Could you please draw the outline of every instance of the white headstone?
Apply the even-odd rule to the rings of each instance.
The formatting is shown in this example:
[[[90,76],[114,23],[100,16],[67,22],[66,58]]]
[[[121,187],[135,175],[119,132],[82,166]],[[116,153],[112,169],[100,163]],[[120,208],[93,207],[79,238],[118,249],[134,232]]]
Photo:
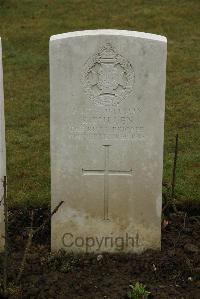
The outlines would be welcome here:
[[[74,32],[52,36],[50,40],[50,83],[51,105],[51,158],[52,210],[56,207],[60,201],[64,201],[58,212],[52,217],[52,250],[63,248],[69,251],[106,252],[124,251],[140,252],[148,248],[160,249],[161,237],[161,217],[164,117],[167,42],[165,37],[152,34],[120,30],[95,30]]]
[[[3,81],[3,75],[2,58],[2,54],[1,37],[0,39],[0,250],[1,252],[4,248],[4,211],[3,198],[4,192],[3,183],[4,177],[6,174],[6,159],[5,140],[5,130],[4,109],[4,102]]]

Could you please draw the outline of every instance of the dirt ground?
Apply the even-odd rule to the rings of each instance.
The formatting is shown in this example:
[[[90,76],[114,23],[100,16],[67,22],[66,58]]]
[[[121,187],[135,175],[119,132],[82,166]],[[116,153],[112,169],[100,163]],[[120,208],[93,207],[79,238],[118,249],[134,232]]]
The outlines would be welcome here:
[[[30,224],[30,211],[26,210],[22,211],[18,209],[9,212],[9,256],[8,287],[9,295],[6,296],[0,295],[0,298],[46,298],[51,299],[60,298],[74,299],[72,298],[97,299],[115,299],[128,298],[127,293],[130,284],[134,284],[138,281],[146,285],[146,289],[152,293],[149,298],[166,299],[184,298],[193,299],[200,299],[200,226],[199,207],[197,206],[188,212],[187,206],[181,214],[169,213],[165,220],[162,231],[162,252],[148,250],[141,255],[131,254],[102,254],[101,256],[88,254],[82,255],[65,254],[63,251],[56,254],[50,254],[50,225],[47,225],[40,233],[35,236],[30,250],[27,256],[27,261],[20,282],[16,285],[16,278],[20,270],[20,265],[27,242],[27,237]],[[39,226],[49,216],[49,211],[45,209],[34,209],[35,227]],[[3,255],[0,256],[0,282],[2,282],[3,276]]]

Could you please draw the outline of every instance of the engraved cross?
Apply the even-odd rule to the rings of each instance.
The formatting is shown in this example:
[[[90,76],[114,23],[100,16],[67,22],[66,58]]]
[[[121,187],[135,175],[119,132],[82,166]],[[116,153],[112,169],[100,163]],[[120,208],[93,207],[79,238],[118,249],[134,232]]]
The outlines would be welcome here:
[[[104,169],[92,170],[86,169],[82,169],[82,174],[85,175],[103,175],[104,177],[104,220],[109,220],[108,215],[108,211],[109,205],[108,200],[109,202],[109,176],[112,175],[128,176],[132,176],[132,169],[126,170],[113,170],[109,169],[109,147],[112,145],[102,145],[104,146],[105,160]]]

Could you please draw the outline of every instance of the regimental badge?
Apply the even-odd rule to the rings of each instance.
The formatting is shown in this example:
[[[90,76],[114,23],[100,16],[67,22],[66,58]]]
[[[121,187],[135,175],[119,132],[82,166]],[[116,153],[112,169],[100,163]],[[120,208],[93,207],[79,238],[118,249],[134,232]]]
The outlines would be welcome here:
[[[109,43],[106,43],[97,53],[87,60],[85,64],[82,76],[82,80],[84,88],[89,97],[95,104],[109,106],[113,106],[117,105],[122,101],[126,99],[129,94],[133,91],[134,79],[134,71],[133,67],[129,61],[121,55],[117,53],[113,46]]]

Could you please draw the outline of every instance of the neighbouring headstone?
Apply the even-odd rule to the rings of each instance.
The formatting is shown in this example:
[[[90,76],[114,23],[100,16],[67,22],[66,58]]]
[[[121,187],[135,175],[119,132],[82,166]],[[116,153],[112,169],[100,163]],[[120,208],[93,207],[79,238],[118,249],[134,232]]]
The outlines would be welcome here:
[[[3,81],[3,75],[2,58],[2,54],[1,37],[0,39],[0,250],[1,252],[4,248],[4,223],[5,225],[4,218],[4,203],[3,205],[4,192],[3,181],[6,174],[6,160],[5,139],[5,130],[4,109],[4,102]]]
[[[95,30],[74,32],[52,36],[50,40],[50,83],[51,105],[51,159],[52,209],[56,208],[60,201],[65,201],[52,219],[52,250],[63,248],[69,251],[101,252],[105,251],[112,252],[140,252],[148,248],[159,249],[161,242],[161,215],[164,121],[167,42],[165,37],[152,34],[120,30]]]

